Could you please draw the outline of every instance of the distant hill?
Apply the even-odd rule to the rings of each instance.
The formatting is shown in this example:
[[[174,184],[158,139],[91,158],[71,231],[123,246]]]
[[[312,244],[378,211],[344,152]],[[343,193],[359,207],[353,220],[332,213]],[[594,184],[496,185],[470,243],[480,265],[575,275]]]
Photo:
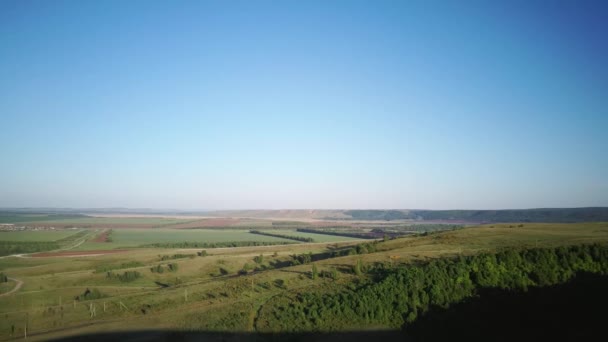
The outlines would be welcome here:
[[[586,208],[546,208],[532,209],[510,210],[450,210],[444,211],[422,210],[411,211],[423,220],[459,220],[479,222],[563,222],[567,223],[608,221],[608,207],[588,207]]]
[[[84,214],[93,216],[103,214],[170,216],[225,217],[286,220],[370,221],[405,221],[412,222],[439,221],[449,223],[480,223],[525,222],[569,223],[584,222],[608,222],[608,207],[586,207],[584,208],[549,208],[527,209],[487,210],[405,210],[398,209],[384,210],[322,210],[312,209],[278,210],[240,210],[206,211],[163,210],[147,209],[109,208],[88,209],[53,208],[0,208],[0,217],[5,223],[14,222],[31,221],[34,215],[59,219],[64,218],[76,218]]]
[[[510,222],[543,222],[556,223],[560,222],[567,223],[608,221],[608,207],[588,207],[584,208],[552,208],[501,210],[255,210],[233,211],[218,211],[206,212],[205,214],[211,216],[245,217],[262,218],[301,219],[317,219],[332,220],[391,221],[397,220],[420,221],[441,221],[487,223]]]

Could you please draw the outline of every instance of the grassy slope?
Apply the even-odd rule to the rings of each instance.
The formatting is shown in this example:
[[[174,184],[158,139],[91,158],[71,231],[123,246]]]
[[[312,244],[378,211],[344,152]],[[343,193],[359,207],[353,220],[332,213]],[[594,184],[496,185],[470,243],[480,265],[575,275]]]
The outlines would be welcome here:
[[[341,273],[338,283],[323,279],[312,281],[307,276],[311,265],[304,265],[260,272],[254,275],[236,277],[235,273],[246,263],[254,264],[253,257],[264,252],[266,260],[288,260],[290,254],[327,250],[325,245],[299,245],[208,250],[213,255],[203,258],[171,260],[180,265],[177,273],[152,274],[147,268],[159,264],[158,254],[187,253],[179,250],[153,249],[137,250],[123,254],[98,257],[31,259],[0,259],[0,270],[26,283],[19,293],[0,299],[0,311],[7,319],[0,321],[0,338],[6,338],[11,324],[21,325],[26,311],[30,316],[30,337],[44,339],[73,333],[144,328],[184,328],[193,329],[254,331],[257,312],[269,298],[287,291],[333,291],[357,279],[349,273]],[[589,223],[584,224],[526,224],[522,227],[509,228],[509,224],[476,227],[424,236],[399,239],[380,244],[382,251],[378,253],[329,259],[317,262],[320,270],[335,268],[347,271],[360,257],[365,264],[393,260],[399,264],[460,253],[467,254],[513,246],[550,246],[596,242],[608,242],[608,223]],[[145,277],[133,283],[122,283],[109,281],[93,271],[99,264],[115,264],[131,260],[139,261],[147,265],[136,269]],[[104,300],[96,300],[97,316],[91,319],[86,305],[79,303],[74,308],[71,298],[83,292],[86,287],[95,287],[112,297],[105,300],[108,306],[105,313],[100,309]],[[184,283],[179,286],[161,289],[154,282],[172,283],[178,276]],[[221,267],[230,273],[226,276],[211,276],[218,273]],[[63,318],[57,312],[60,298],[63,304]],[[128,306],[128,310],[120,310],[119,301]],[[66,328],[80,326],[85,323],[95,323],[76,329]],[[43,335],[31,335],[45,331],[56,331]],[[150,306],[145,314],[141,310],[145,304]],[[188,302],[184,301],[186,289],[188,293]],[[49,307],[56,312],[50,314]],[[278,256],[270,256],[276,251]]]
[[[285,235],[302,237],[314,239],[315,242],[329,242],[352,241],[362,241],[362,239],[358,239],[349,237],[328,235],[326,234],[320,234],[301,232],[295,231],[297,230],[277,229],[277,230],[273,229],[266,232]]]

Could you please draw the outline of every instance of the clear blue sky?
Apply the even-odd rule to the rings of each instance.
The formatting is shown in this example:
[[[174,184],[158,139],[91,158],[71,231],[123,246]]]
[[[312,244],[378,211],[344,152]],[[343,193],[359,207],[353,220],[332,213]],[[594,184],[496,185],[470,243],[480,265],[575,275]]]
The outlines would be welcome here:
[[[321,1],[4,1],[0,2],[0,206],[199,208],[204,209],[360,208],[515,208],[581,206],[608,206],[608,1]]]

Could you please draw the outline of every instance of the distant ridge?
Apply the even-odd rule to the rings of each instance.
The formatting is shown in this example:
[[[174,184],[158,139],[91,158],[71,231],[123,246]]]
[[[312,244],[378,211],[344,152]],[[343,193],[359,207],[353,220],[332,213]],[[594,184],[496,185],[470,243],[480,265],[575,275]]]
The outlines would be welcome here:
[[[593,222],[608,221],[608,207],[585,207],[583,208],[548,208],[526,209],[488,210],[255,210],[213,211],[204,213],[211,216],[266,218],[299,219],[346,220],[360,220],[365,221],[374,220],[391,221],[395,220],[424,221],[468,222],[481,223],[516,222],[541,222],[558,223]]]
[[[480,223],[525,222],[569,223],[584,222],[608,222],[608,207],[582,207],[580,208],[545,208],[523,209],[487,210],[432,210],[410,209],[372,210],[355,210],[297,209],[275,210],[227,210],[217,211],[162,209],[97,208],[0,208],[0,216],[12,213],[42,213],[46,214],[97,215],[105,214],[171,216],[175,215],[188,216],[223,217],[291,220],[319,220],[342,221],[397,221],[420,222],[430,221],[452,223]]]

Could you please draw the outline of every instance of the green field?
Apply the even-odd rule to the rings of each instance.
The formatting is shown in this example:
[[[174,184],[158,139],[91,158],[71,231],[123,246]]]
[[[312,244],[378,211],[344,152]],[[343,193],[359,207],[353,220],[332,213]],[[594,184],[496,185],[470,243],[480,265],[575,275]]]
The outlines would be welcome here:
[[[316,242],[330,242],[353,241],[360,241],[363,239],[359,239],[350,237],[338,236],[323,234],[317,234],[304,232],[300,232],[295,230],[283,230],[273,229],[271,230],[266,230],[266,232],[284,235],[303,237],[308,238],[312,238]]]
[[[94,250],[133,247],[155,243],[205,242],[212,243],[242,241],[277,242],[293,242],[291,240],[252,234],[245,230],[236,230],[224,229],[220,230],[204,229],[192,229],[188,230],[168,229],[114,229],[112,232],[112,242],[95,242],[89,241],[78,247],[79,250],[93,249]]]
[[[49,221],[56,224],[82,225],[97,225],[101,224],[110,225],[152,225],[159,226],[168,225],[193,221],[192,219],[162,218],[164,217],[79,217],[75,218],[56,219]],[[42,219],[35,221],[43,221]]]
[[[0,212],[0,223],[19,223],[26,222],[47,221],[62,220],[67,219],[80,218],[85,217],[82,215],[74,215],[64,214],[66,215],[58,214],[26,214],[14,213]]]
[[[55,230],[33,231],[14,231],[0,232],[0,241],[21,241],[26,242],[37,241],[57,241],[78,233],[81,230],[73,230]]]

